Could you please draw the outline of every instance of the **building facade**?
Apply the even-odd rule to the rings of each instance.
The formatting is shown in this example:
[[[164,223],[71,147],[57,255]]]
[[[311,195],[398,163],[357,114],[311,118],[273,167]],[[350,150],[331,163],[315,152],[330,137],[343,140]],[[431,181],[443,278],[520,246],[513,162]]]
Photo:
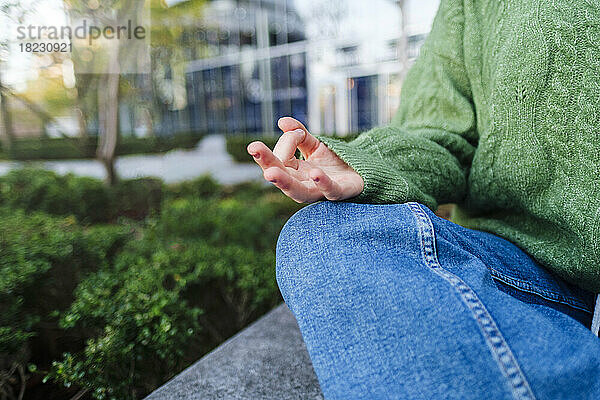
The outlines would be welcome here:
[[[270,134],[276,131],[276,120],[282,116],[293,116],[306,124],[313,133],[336,133],[341,135],[362,131],[389,122],[398,104],[403,71],[417,55],[426,35],[422,33],[408,35],[407,44],[402,47],[398,36],[370,38],[366,40],[345,38],[308,38],[303,29],[305,25],[290,0],[218,0],[211,2],[206,13],[201,38],[206,44],[204,57],[189,62],[186,69],[187,115],[190,130],[218,134]],[[406,48],[407,57],[400,57],[401,48]],[[399,59],[409,59],[405,66]]]

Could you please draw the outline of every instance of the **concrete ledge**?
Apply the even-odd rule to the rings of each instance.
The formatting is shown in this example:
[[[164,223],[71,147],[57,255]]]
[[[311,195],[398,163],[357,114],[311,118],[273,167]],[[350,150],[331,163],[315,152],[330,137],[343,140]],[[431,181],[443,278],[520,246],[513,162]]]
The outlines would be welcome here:
[[[294,317],[285,304],[282,304],[205,356],[180,374],[148,396],[146,400],[228,399],[237,400],[293,400],[300,399],[323,400],[322,394],[310,360]]]

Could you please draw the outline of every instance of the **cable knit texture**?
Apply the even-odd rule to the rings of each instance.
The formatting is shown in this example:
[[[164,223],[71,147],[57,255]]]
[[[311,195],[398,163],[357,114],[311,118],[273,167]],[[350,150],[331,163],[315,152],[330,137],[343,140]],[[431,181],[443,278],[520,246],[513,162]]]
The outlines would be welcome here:
[[[458,203],[454,220],[461,225],[494,233],[520,246],[538,261],[565,279],[594,292],[600,291],[600,2],[593,0],[442,0],[430,34],[403,85],[400,108],[390,126],[372,129],[348,144],[325,136],[319,138],[363,177],[366,185],[362,194],[350,201],[380,203],[421,202],[434,210],[439,203]]]

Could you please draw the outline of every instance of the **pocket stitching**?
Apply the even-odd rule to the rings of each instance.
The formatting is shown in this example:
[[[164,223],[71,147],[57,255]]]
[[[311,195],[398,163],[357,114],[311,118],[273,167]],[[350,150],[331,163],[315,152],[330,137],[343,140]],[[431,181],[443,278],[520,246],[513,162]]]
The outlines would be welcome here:
[[[488,267],[493,279],[497,280],[510,286],[517,290],[536,295],[546,300],[565,305],[575,309],[583,311],[592,315],[592,312],[586,304],[574,298],[565,296],[558,293],[544,290],[532,285],[528,282],[514,278],[502,273],[491,267]]]

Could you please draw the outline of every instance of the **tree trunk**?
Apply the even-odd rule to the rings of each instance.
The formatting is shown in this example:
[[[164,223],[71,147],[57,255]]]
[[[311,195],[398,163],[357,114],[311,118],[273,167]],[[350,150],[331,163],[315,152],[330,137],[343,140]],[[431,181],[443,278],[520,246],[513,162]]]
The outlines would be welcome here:
[[[144,107],[143,112],[143,123],[146,129],[146,136],[154,136],[154,132],[152,115],[150,110],[148,108]]]
[[[8,105],[8,97],[0,90],[0,108],[2,124],[2,131],[0,135],[5,152],[9,152],[14,138],[14,135],[12,127],[12,122]]]
[[[0,137],[5,153],[9,153],[13,143],[14,135],[12,122],[10,112],[8,105],[8,97],[4,91],[4,87],[2,84],[2,77],[0,74],[0,118],[2,122],[1,126]]]
[[[106,179],[107,184],[111,185],[116,182],[117,177],[114,165],[115,159],[115,152],[118,138],[119,84],[120,80],[118,56],[120,47],[116,44],[109,54],[109,69],[108,73],[102,76],[98,89],[99,138],[97,152],[98,159],[102,162],[106,169],[107,174]]]
[[[78,136],[82,138],[84,138],[88,136],[87,127],[87,123],[84,112],[83,111],[83,107],[80,106],[75,109],[78,125]],[[80,99],[78,102],[81,103]]]

